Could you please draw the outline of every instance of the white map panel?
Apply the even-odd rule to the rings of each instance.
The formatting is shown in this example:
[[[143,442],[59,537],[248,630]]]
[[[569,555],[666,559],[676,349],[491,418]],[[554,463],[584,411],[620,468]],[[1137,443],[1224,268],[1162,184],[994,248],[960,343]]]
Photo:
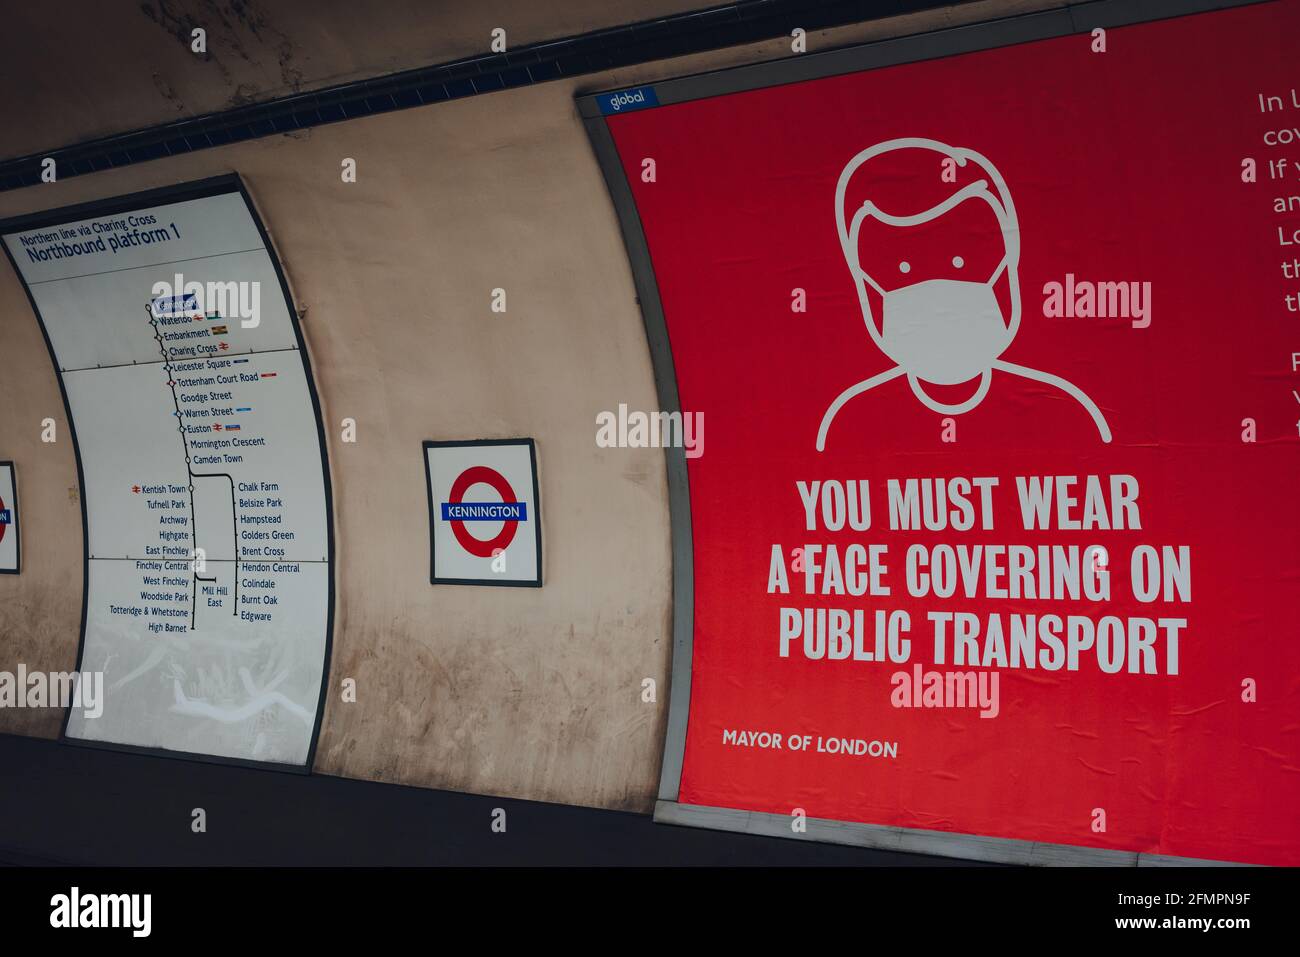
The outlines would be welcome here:
[[[331,590],[329,511],[325,464],[309,369],[275,266],[242,193],[230,192],[8,233],[3,239],[37,307],[67,396],[83,475],[88,577],[82,671],[103,671],[106,701],[98,718],[72,708],[66,732],[70,738],[242,760],[304,766],[310,755],[329,640]]]

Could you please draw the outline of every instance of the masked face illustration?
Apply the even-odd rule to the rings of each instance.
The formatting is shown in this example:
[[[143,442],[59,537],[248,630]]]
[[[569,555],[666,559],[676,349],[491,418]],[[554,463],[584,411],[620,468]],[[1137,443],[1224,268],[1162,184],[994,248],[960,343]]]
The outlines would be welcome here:
[[[955,384],[967,381],[989,369],[1010,343],[1011,336],[991,283],[932,278],[884,293],[881,349],[892,359],[910,373],[928,382],[939,384]]]
[[[937,219],[967,200],[983,201],[993,210],[1006,235],[1008,214],[1000,202],[990,193],[984,180],[979,180],[933,208],[911,216],[891,216],[868,202],[857,211],[849,231],[849,248],[855,253],[849,264],[859,279],[868,327],[881,350],[913,378],[942,385],[960,384],[986,373],[1011,343],[1018,321],[1019,296],[1015,286],[1013,250],[1008,248],[991,276],[984,282],[940,278],[923,280],[887,290],[861,267],[855,258],[859,232],[865,219],[870,217],[896,227],[914,227]],[[1007,321],[994,290],[1004,270],[1009,270],[1013,316]],[[877,333],[864,286],[869,286],[881,296],[883,313]]]
[[[996,371],[1056,388],[1083,406],[1093,420],[1103,442],[1111,442],[1110,426],[1094,401],[1075,384],[1052,373],[1023,366],[1002,358],[1020,328],[1021,306],[1018,273],[1021,237],[1016,210],[1005,180],[989,160],[971,149],[955,148],[934,139],[906,137],[879,142],[857,153],[840,172],[835,195],[836,227],[844,256],[855,283],[863,320],[876,346],[895,364],[845,388],[828,406],[817,431],[816,448],[824,452],[831,423],[847,402],[905,376],[915,398],[933,412],[947,416],[965,414],[979,406],[988,393]],[[875,203],[879,196],[874,190],[864,199],[847,202],[850,183],[867,163],[900,150],[921,158],[931,176],[942,169],[945,183],[958,181],[946,177],[964,168],[981,176],[930,209],[907,215],[888,214]],[[919,236],[922,240],[919,263],[931,275],[888,290],[863,268],[859,253],[860,230],[868,219],[902,230],[935,221],[968,200],[988,207],[997,221],[994,232],[983,226],[961,229],[961,216],[943,220],[948,241],[931,242],[928,233],[890,234],[867,244],[873,260],[892,260],[904,276],[914,270],[905,248]],[[996,266],[982,281],[933,276],[935,263],[949,258],[955,271],[966,267],[967,250],[952,248],[955,243],[982,251],[982,237],[999,237],[1003,243]],[[973,392],[958,402],[941,401],[928,392],[925,385],[954,386],[978,380]],[[868,177],[886,194],[903,181],[896,169]],[[1006,275],[1006,308],[999,296],[1001,280]]]

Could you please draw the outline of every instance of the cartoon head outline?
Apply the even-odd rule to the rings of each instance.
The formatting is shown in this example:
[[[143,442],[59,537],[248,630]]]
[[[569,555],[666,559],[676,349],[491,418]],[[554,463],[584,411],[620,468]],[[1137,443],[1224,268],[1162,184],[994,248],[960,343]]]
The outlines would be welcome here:
[[[869,332],[878,348],[896,362],[904,363],[888,349],[875,320],[868,291],[868,285],[883,297],[886,291],[861,267],[858,254],[858,234],[864,219],[874,218],[890,226],[905,227],[920,225],[940,217],[969,199],[983,200],[994,213],[1003,237],[1004,255],[987,282],[990,286],[996,283],[1005,269],[1008,276],[1011,310],[1003,352],[1015,337],[1021,321],[1021,300],[1018,275],[1020,252],[1020,230],[1013,199],[1002,175],[988,159],[974,150],[953,147],[933,139],[908,137],[884,141],[863,150],[851,159],[840,174],[835,197],[837,227],[842,251],[856,285],[861,310]],[[846,194],[851,180],[860,167],[873,158],[902,149],[928,149],[950,158],[961,168],[972,162],[989,177],[968,184],[935,206],[912,215],[897,216],[887,213],[868,198],[857,208],[850,221],[846,221]],[[990,179],[996,189],[996,195],[988,189]]]
[[[836,225],[842,252],[855,283],[862,315],[872,339],[881,352],[896,363],[895,367],[845,389],[826,411],[817,435],[817,451],[823,451],[830,425],[838,412],[848,400],[904,374],[917,399],[939,414],[954,415],[973,410],[987,396],[994,369],[1054,386],[1078,401],[1091,416],[1104,443],[1112,441],[1109,427],[1095,403],[1080,389],[1061,377],[1007,362],[1001,358],[1019,331],[1022,313],[1018,271],[1021,243],[1018,218],[1009,188],[998,169],[982,154],[967,148],[957,148],[930,138],[906,137],[882,141],[859,152],[846,164],[838,179],[835,198]],[[858,236],[863,221],[870,216],[890,226],[915,226],[936,219],[969,199],[983,200],[995,214],[1003,239],[1004,255],[986,283],[990,291],[1006,270],[1012,315],[1000,317],[1004,330],[982,355],[965,363],[970,374],[926,379],[943,385],[969,380],[978,374],[980,381],[973,395],[962,403],[944,404],[930,397],[921,385],[924,364],[889,342],[883,314],[878,329],[868,291],[869,287],[888,300],[889,294],[861,266],[858,253]],[[916,214],[897,216],[882,211],[869,196],[848,219],[845,198],[852,177],[864,163],[878,156],[901,149],[926,149],[950,158],[961,168],[972,163],[987,176],[959,189],[941,203]],[[929,284],[956,286],[980,284],[930,279]],[[949,366],[963,367],[964,357]],[[989,190],[990,180],[997,192]]]

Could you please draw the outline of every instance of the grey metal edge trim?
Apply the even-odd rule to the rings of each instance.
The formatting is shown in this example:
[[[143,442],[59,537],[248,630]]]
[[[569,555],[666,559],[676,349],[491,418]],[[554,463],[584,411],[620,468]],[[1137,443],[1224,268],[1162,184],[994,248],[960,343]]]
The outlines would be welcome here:
[[[669,709],[659,787],[659,799],[675,801],[679,792],[691,688],[694,614],[693,575],[693,537],[685,450],[680,447],[665,448],[670,517],[672,568],[672,643]],[[633,197],[607,125],[602,117],[588,117],[583,120],[612,198],[629,259],[649,345],[658,400],[661,411],[681,412],[671,347],[648,246]]]
[[[773,837],[813,841],[1002,864],[1029,866],[1101,866],[1106,867],[1191,866],[1233,867],[1250,866],[1228,862],[1056,844],[937,831],[807,818],[805,834],[793,833],[790,816],[736,809],[696,806],[661,800],[656,804],[654,819],[657,823],[701,827]]]
[[[1097,27],[1118,27],[1276,1],[1272,0],[1091,0],[1059,8],[815,52],[644,84],[654,89],[659,108],[679,103],[897,65],[947,57],[1088,32]],[[579,96],[578,103],[583,118],[601,117],[598,96],[635,87],[619,87]]]
[[[956,27],[646,84],[654,88],[660,107],[705,98],[1088,32],[1094,28],[1128,25],[1271,2],[1277,0],[1093,0],[1056,9]],[[673,645],[670,702],[655,821],[792,837],[786,818],[753,812],[678,804],[688,718],[693,652],[693,547],[688,483],[683,449],[666,449],[673,562]],[[1227,864],[1194,859],[824,820],[808,819],[811,839],[992,862],[1116,866]],[[652,263],[637,208],[597,97],[629,86],[580,95],[575,100],[613,201],[627,249],[648,338],[660,404],[665,411],[680,411],[672,354]]]

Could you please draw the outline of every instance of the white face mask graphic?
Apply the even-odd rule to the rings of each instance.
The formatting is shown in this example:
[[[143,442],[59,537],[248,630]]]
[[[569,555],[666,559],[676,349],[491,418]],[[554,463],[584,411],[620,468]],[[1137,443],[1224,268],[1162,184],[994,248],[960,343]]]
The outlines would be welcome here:
[[[1005,206],[989,192],[986,180],[980,180],[957,192],[939,205],[914,215],[893,216],[866,202],[855,214],[848,235],[850,266],[857,276],[868,328],[880,349],[913,379],[913,388],[920,388],[916,380],[943,385],[962,383],[988,373],[999,356],[1009,346],[1019,322],[1019,300],[1014,271],[1018,256],[1018,236]],[[986,282],[931,278],[887,291],[861,268],[857,260],[858,235],[864,219],[873,218],[897,228],[915,227],[938,218],[969,199],[987,203],[996,216],[1007,248],[1002,260]],[[1004,318],[993,288],[1006,269],[1011,271],[1012,315],[1009,322]],[[879,334],[873,324],[866,284],[884,299]]]
[[[1002,360],[1020,326],[1021,306],[1018,275],[1020,232],[1015,206],[1003,177],[985,157],[971,150],[955,148],[932,139],[901,138],[875,144],[854,156],[841,171],[836,191],[836,218],[841,247],[856,284],[862,315],[873,341],[897,365],[845,389],[827,408],[817,434],[816,449],[825,450],[828,432],[837,413],[850,400],[905,375],[916,399],[932,411],[946,416],[963,414],[976,408],[987,395],[995,371],[1056,387],[1081,404],[1094,421],[1103,442],[1111,442],[1109,426],[1095,403],[1078,387],[1058,376]],[[859,230],[869,216],[893,227],[914,227],[938,218],[969,199],[986,203],[995,215],[1003,239],[1004,255],[988,280],[926,279],[886,291],[859,263]],[[988,176],[962,188],[935,207],[915,214],[898,216],[884,212],[868,199],[850,215],[845,203],[849,182],[867,161],[894,150],[924,150],[939,154],[958,168],[971,164]],[[979,380],[972,396],[957,404],[943,404],[927,394],[924,384],[954,385]],[[1004,314],[994,289],[1005,272],[1008,284],[1009,316]],[[878,329],[873,311],[872,289],[882,300]],[[953,254],[953,267],[962,268],[962,256]],[[900,261],[900,272],[907,273],[911,266]]]
[[[892,359],[910,373],[927,382],[946,385],[969,381],[989,369],[1012,341],[991,283],[941,279],[931,279],[892,290],[884,294],[881,349]]]

